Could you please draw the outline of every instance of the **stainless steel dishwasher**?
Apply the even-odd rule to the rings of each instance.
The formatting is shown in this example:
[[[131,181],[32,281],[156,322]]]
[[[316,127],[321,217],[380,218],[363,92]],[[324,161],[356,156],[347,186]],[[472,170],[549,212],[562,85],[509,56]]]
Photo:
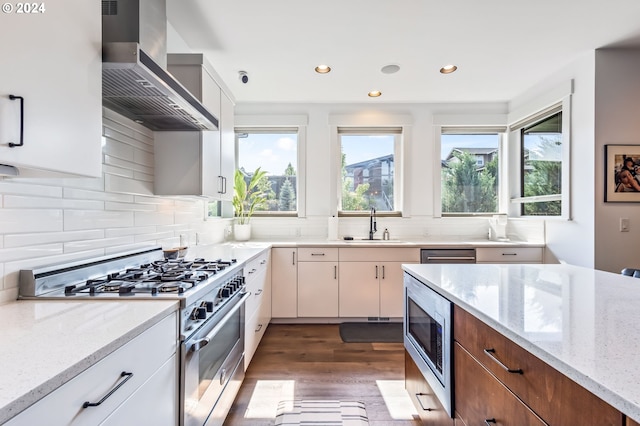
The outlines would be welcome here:
[[[475,248],[462,249],[454,248],[448,248],[444,249],[421,249],[421,263],[426,264],[458,263],[457,264],[466,263],[476,263],[476,252]]]

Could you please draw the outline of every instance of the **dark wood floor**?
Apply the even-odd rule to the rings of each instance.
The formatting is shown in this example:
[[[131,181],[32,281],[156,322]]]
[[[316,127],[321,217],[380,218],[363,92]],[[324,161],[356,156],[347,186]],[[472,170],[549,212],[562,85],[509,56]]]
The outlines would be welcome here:
[[[273,425],[278,401],[293,399],[308,399],[361,401],[365,403],[370,426],[420,426],[410,400],[404,389],[404,355],[402,343],[343,343],[339,337],[338,325],[294,325],[270,324],[248,369],[245,379],[224,426],[250,426]]]

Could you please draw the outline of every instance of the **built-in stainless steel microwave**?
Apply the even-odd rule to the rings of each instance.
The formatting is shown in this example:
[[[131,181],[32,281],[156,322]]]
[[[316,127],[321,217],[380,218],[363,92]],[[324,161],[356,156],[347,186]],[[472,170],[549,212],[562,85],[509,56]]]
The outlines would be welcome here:
[[[405,272],[404,277],[405,310],[404,319],[404,346],[418,367],[449,415],[453,417],[452,376],[452,314],[453,306],[451,302],[409,274]]]

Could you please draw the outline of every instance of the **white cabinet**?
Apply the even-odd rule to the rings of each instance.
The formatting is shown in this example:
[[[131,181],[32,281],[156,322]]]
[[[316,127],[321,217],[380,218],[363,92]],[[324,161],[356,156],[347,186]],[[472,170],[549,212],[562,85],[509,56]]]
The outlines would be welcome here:
[[[401,264],[406,263],[419,263],[420,252],[418,248],[339,248],[339,255],[340,264],[339,273],[339,317],[348,317],[398,318],[403,316],[403,292],[402,271]]]
[[[231,200],[233,196],[233,177],[235,166],[234,105],[227,95],[223,93],[214,79],[217,75],[201,54],[170,54],[167,58],[169,72],[195,96],[219,121],[217,131],[190,132],[166,131],[156,132],[154,136],[155,180],[154,193],[158,195],[200,195],[223,200]]]
[[[101,140],[102,135],[101,44],[101,11],[99,2],[79,0],[44,2],[45,11],[35,14],[17,14],[17,7],[33,3],[6,3],[13,6],[13,13],[2,13],[2,29],[3,39],[0,45],[0,163],[17,167],[24,176],[54,176],[56,171],[64,174],[99,177],[102,171]],[[24,146],[9,147],[9,142],[20,143],[21,99],[10,100],[9,94],[24,98]]]
[[[297,307],[298,317],[338,317],[338,307],[338,248],[298,248],[298,288]]]
[[[50,425],[148,424],[172,426],[178,423],[178,368],[177,355],[178,333],[177,314],[174,312],[97,363],[57,389],[5,424],[9,426],[17,426],[43,424],[44,419]],[[86,402],[96,403],[103,400],[99,405],[83,407]]]
[[[210,166],[211,162],[219,163],[219,131],[190,132],[178,131],[163,131],[154,133],[154,160],[155,164],[154,183],[154,195],[199,195],[217,198],[220,185],[217,170]]]
[[[245,350],[244,367],[246,371],[271,318],[271,287],[270,264],[269,260],[270,254],[270,250],[266,250],[254,259],[248,262],[245,268],[246,284],[246,288],[250,295],[245,305]]]
[[[220,133],[221,140],[220,149],[220,167],[217,179],[220,185],[218,191],[219,198],[230,202],[233,198],[233,192],[235,165],[235,156],[234,105],[224,92],[221,92],[221,98]]]
[[[543,249],[534,247],[501,248],[486,248],[476,248],[476,263],[543,263]]]
[[[271,266],[272,302],[272,318],[297,318],[297,248],[273,248],[271,252]]]

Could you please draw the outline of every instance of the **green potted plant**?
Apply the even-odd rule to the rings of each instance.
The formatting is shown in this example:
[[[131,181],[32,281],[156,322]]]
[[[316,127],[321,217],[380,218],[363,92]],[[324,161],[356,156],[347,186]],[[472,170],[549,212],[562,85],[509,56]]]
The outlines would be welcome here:
[[[241,170],[237,169],[234,176],[234,196],[232,201],[235,212],[236,222],[234,225],[234,235],[236,240],[241,241],[249,240],[251,231],[250,224],[250,220],[256,208],[265,206],[267,202],[267,195],[257,187],[260,180],[265,176],[267,172],[258,167],[253,174],[248,184],[245,179],[245,175]]]

